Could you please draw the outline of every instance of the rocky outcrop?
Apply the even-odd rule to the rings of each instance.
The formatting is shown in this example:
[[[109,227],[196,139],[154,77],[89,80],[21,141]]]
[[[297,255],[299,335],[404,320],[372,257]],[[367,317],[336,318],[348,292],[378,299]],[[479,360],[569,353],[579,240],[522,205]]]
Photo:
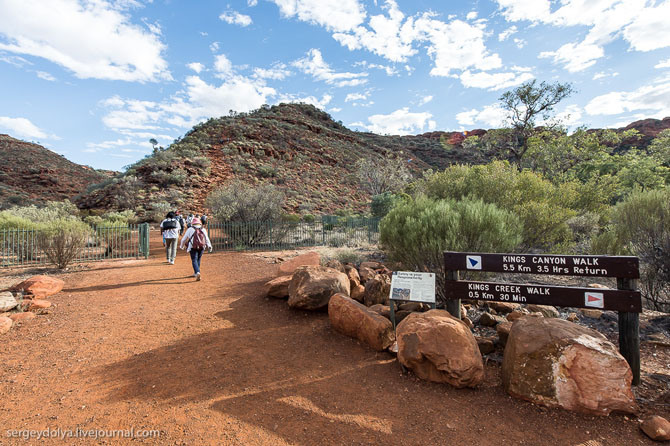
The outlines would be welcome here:
[[[364,268],[363,266],[359,268],[359,272],[360,282],[361,284],[365,285],[368,280],[373,278],[378,274],[373,269],[365,267]]]
[[[640,428],[650,439],[657,441],[670,441],[670,422],[661,416],[656,415],[647,418],[640,424]]]
[[[398,359],[402,365],[410,369],[420,378],[436,382],[444,382],[458,388],[469,387],[474,387],[480,383],[484,376],[484,367],[478,344],[469,328],[462,322],[443,310],[431,310],[424,313],[412,313],[397,326],[396,333],[398,344]]]
[[[556,308],[552,306],[543,305],[529,304],[527,307],[528,311],[533,312],[541,313],[544,317],[549,318],[559,318],[560,314]]]
[[[595,331],[561,319],[526,316],[514,322],[507,341],[502,368],[503,385],[510,395],[550,407],[558,407],[573,411],[607,416],[611,411],[634,413],[637,408],[631,389],[632,373],[626,361],[603,335]]]
[[[348,296],[350,292],[349,278],[345,274],[331,268],[316,266],[302,266],[297,268],[289,285],[289,294],[288,305],[292,308],[308,310],[318,310],[327,307],[329,301],[332,295],[338,293],[342,293]]]
[[[335,259],[331,259],[326,262],[324,266],[331,268],[344,273],[346,272],[344,266],[339,260]]]
[[[365,306],[370,306],[376,304],[383,304],[385,305],[389,303],[391,280],[389,276],[378,274],[367,281],[365,285],[365,290],[363,299]]]
[[[278,277],[267,282],[264,286],[264,293],[267,297],[280,298],[287,298],[289,294],[289,285],[292,279],[292,275],[286,275]]]
[[[320,266],[320,257],[319,253],[315,252],[308,252],[281,263],[278,268],[278,276],[291,275],[296,271],[296,269],[302,266]]]
[[[26,297],[31,298],[42,299],[58,293],[64,288],[64,281],[60,279],[48,276],[38,275],[30,278],[12,287],[12,290],[22,292]]]
[[[374,349],[380,351],[387,349],[395,340],[395,335],[392,324],[387,318],[357,302],[345,295],[339,293],[332,296],[328,304],[328,313],[330,322],[332,327],[339,332],[346,335],[357,339],[365,343]]]

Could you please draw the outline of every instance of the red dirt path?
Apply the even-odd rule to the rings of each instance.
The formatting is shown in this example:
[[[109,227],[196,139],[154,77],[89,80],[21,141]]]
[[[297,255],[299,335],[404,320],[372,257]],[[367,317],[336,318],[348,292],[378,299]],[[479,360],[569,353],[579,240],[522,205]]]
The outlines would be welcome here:
[[[283,300],[267,300],[261,296],[262,284],[273,276],[276,267],[246,253],[215,253],[203,257],[203,281],[194,283],[189,259],[180,251],[175,267],[163,264],[163,256],[156,251],[148,261],[107,262],[92,265],[90,270],[63,274],[67,288],[52,298],[53,310],[0,337],[0,445],[45,443],[7,437],[7,429],[161,429],[160,439],[80,439],[50,440],[49,444],[86,444],[253,445],[443,445],[575,445],[591,446],[653,444],[637,428],[637,421],[616,414],[603,418],[546,409],[508,397],[500,386],[498,365],[487,365],[487,384],[475,390],[457,390],[447,386],[420,381],[410,374],[403,375],[393,355],[375,352],[330,330],[326,313],[306,313],[290,310]]]

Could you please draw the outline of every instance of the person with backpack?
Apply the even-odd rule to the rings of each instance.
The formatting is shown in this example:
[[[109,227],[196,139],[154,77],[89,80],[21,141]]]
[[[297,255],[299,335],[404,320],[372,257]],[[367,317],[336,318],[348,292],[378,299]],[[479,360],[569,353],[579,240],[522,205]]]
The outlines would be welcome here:
[[[186,229],[186,222],[182,215],[180,211],[177,211],[176,215],[176,219],[179,221],[181,228],[179,234],[181,236],[183,235]]]
[[[164,238],[164,243],[166,250],[166,256],[169,264],[174,265],[177,249],[177,245],[179,234],[181,230],[181,226],[174,212],[170,211],[166,216],[166,218],[160,223],[161,233]]]
[[[189,228],[191,227],[191,223],[194,217],[192,213],[190,213],[187,218],[186,221],[186,227]]]
[[[205,249],[208,249],[211,254],[213,248],[206,229],[202,227],[202,223],[199,218],[194,218],[191,222],[191,226],[185,233],[180,242],[180,248],[183,249],[187,246],[187,252],[189,252],[192,260],[192,264],[196,281],[201,281],[201,276],[200,267],[202,255]]]
[[[204,227],[208,226],[207,225],[208,220],[207,215],[203,214],[202,215],[200,219],[203,226]]]

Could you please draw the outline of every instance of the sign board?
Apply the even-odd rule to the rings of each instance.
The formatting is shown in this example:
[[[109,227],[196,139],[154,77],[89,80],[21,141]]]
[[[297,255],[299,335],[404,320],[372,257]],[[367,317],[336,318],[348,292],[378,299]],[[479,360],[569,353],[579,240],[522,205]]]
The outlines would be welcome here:
[[[445,298],[450,299],[465,299],[506,302],[524,304],[554,305],[581,308],[597,308],[609,310],[641,313],[641,296],[639,291],[598,289],[573,287],[522,284],[514,283],[502,283],[467,281],[445,281]]]
[[[431,273],[409,272],[397,271],[392,274],[390,299],[395,300],[414,301],[418,302],[435,303],[435,274]]]
[[[635,279],[639,278],[639,261],[637,257],[627,256],[580,256],[558,255],[528,254],[463,253],[457,252],[444,252],[445,270],[482,271],[508,273],[517,273],[540,274],[569,276],[612,277]]]

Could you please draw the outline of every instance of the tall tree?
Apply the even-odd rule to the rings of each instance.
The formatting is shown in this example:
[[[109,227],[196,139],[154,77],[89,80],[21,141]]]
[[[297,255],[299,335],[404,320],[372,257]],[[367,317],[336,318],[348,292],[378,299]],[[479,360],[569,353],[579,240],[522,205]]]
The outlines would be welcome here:
[[[503,109],[507,110],[507,117],[511,126],[512,137],[507,146],[513,161],[520,165],[523,158],[529,147],[529,138],[534,134],[538,116],[544,120],[545,127],[558,124],[550,122],[554,106],[571,95],[574,91],[570,83],[557,83],[549,84],[543,81],[538,84],[536,80],[532,80],[521,85],[513,90],[505,92],[499,99]]]

